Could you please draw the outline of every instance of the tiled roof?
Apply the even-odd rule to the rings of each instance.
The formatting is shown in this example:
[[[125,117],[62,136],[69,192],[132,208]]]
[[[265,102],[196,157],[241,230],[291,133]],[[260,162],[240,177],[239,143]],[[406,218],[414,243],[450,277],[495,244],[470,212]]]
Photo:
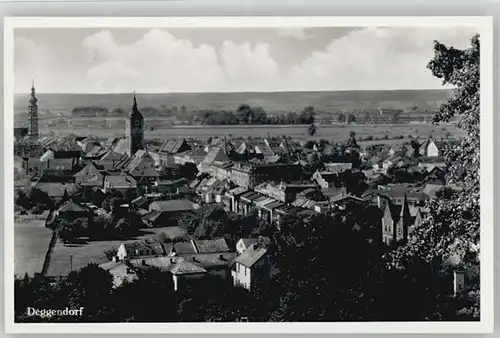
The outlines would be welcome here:
[[[168,200],[166,201],[158,201],[151,203],[150,208],[151,210],[155,210],[163,212],[184,211],[193,210],[195,209],[193,204],[191,201],[187,200]]]
[[[255,244],[253,246],[244,251],[240,256],[236,257],[235,261],[245,266],[246,267],[250,268],[258,261],[267,253],[267,249],[260,247],[255,248]]]
[[[48,194],[50,197],[57,198],[64,196],[64,192],[65,190],[69,194],[73,193],[75,190],[75,185],[73,184],[66,184],[55,182],[37,182],[39,183],[35,183],[32,187],[40,190]]]
[[[199,253],[212,253],[225,252],[229,251],[229,249],[225,239],[223,238],[218,238],[220,239],[206,240],[195,240],[194,242]]]
[[[60,212],[85,212],[88,210],[72,201],[67,201],[66,203],[61,206],[58,210]]]
[[[110,175],[105,177],[105,182],[109,183],[109,187],[112,188],[132,188],[137,186],[136,180],[127,175]]]
[[[270,238],[268,237],[262,237],[258,238],[242,238],[241,240],[245,246],[247,248],[248,248],[252,245],[257,243],[261,240],[264,245],[269,245],[270,243]]]
[[[189,241],[190,242],[178,242],[174,244],[174,250],[176,254],[192,254],[197,253],[196,248],[193,242]]]
[[[198,265],[185,260],[178,263],[171,269],[170,270],[171,273],[175,275],[192,274],[200,273],[204,273],[208,272],[205,269]]]

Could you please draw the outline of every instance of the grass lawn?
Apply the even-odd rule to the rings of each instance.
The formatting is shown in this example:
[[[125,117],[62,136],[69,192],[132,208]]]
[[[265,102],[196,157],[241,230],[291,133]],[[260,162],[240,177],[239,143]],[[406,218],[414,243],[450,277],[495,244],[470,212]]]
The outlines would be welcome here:
[[[45,219],[32,219],[25,222],[18,220],[15,221],[14,237],[15,244],[14,255],[15,274],[21,277],[26,273],[31,276],[41,271],[50,240],[52,232],[50,229],[45,228]]]

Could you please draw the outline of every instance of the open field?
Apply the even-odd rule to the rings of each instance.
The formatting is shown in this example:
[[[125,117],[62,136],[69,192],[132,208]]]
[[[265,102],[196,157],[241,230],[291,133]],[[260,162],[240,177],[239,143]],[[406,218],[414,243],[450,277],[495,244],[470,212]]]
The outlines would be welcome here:
[[[185,107],[188,112],[199,109],[208,109],[234,111],[240,104],[247,104],[251,106],[260,106],[269,112],[298,111],[307,106],[314,106],[318,112],[332,112],[372,109],[401,109],[407,112],[416,106],[421,110],[434,109],[444,102],[452,93],[448,90],[376,90],[372,91],[334,91],[312,92],[258,92],[224,93],[137,93],[139,107]],[[132,93],[108,94],[67,94],[37,93],[40,115],[60,114],[58,113],[68,114],[76,107],[97,106],[109,109],[119,107],[127,111],[131,110],[132,102]],[[14,95],[14,110],[16,115],[27,112],[29,90],[25,93]]]
[[[459,130],[454,124],[439,125],[423,124],[417,124],[385,125],[381,124],[371,125],[366,124],[336,125],[318,125],[317,132],[313,137],[308,136],[307,125],[269,125],[247,126],[240,125],[230,126],[177,126],[165,128],[145,129],[145,136],[147,140],[155,139],[186,138],[197,138],[205,140],[211,137],[221,136],[234,137],[261,137],[286,135],[296,139],[319,139],[323,138],[332,141],[339,141],[348,139],[350,131],[354,131],[359,139],[369,136],[380,139],[387,133],[389,139],[402,135],[406,138],[410,135],[426,138],[432,134],[436,139],[448,136],[457,137],[463,135],[463,131]],[[71,128],[61,127],[51,127],[50,132],[57,135],[75,134],[80,135],[91,135],[102,138],[115,137],[123,137],[125,133],[125,128],[102,128],[94,127]],[[41,129],[41,135],[49,135],[48,130]]]
[[[14,231],[15,253],[15,274],[21,277],[26,273],[31,276],[35,273],[41,272],[46,253],[50,242],[52,231],[45,227],[45,215],[44,218],[32,219],[27,219],[24,221],[16,218]]]
[[[67,275],[72,269],[76,270],[84,267],[90,263],[94,263],[99,264],[107,262],[108,260],[104,252],[109,249],[116,248],[125,241],[121,240],[110,240],[106,241],[92,241],[86,244],[71,244],[65,245],[60,241],[57,242],[53,250],[47,272],[47,276]],[[165,232],[172,237],[180,236],[184,233],[179,227],[166,227],[164,228],[149,228],[141,230],[142,234],[136,238],[139,239],[149,237],[161,232]]]

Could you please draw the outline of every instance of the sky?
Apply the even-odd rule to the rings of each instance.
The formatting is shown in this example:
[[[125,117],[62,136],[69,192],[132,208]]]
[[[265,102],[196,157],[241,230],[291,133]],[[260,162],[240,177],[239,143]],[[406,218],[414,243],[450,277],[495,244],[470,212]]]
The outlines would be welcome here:
[[[16,28],[14,34],[14,86],[16,94],[28,92],[33,79],[38,93],[121,93],[135,91],[145,93],[191,92],[298,91],[361,90],[424,89],[443,89],[440,79],[434,78],[426,66],[433,55],[433,40],[458,48],[467,48],[475,31],[472,27],[339,27],[305,28],[288,28],[68,28]]]

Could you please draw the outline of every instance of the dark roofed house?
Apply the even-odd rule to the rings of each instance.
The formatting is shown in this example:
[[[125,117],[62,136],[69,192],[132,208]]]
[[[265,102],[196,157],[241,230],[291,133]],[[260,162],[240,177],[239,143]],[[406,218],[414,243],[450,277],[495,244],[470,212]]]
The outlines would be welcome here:
[[[194,242],[195,246],[196,244],[197,252],[202,253],[220,253],[229,251],[229,248],[224,238],[218,238],[220,239],[206,240],[195,240]]]
[[[75,184],[82,186],[91,187],[102,187],[104,182],[104,175],[97,169],[95,163],[89,162],[83,169],[74,175],[75,179]]]
[[[70,195],[76,191],[76,188],[74,184],[69,184],[54,182],[35,182],[32,184],[32,188],[40,190],[46,193],[52,200],[56,202],[60,200],[66,194]]]
[[[177,225],[177,221],[183,214],[191,212],[197,209],[198,205],[188,200],[168,200],[166,201],[158,201],[152,202],[149,206],[149,213],[143,216],[143,220],[146,217],[149,224],[156,227],[159,226],[173,226]]]
[[[156,179],[159,175],[155,168],[155,163],[153,159],[150,155],[147,150],[138,150],[135,154],[123,161],[118,162],[115,166],[115,168],[123,171],[134,178],[138,182],[144,179],[148,181],[152,181]]]
[[[161,256],[166,254],[164,250],[164,246],[160,242],[156,241],[147,242],[143,240],[136,240],[122,243],[119,247],[117,251],[117,258],[120,260],[133,259],[131,258],[154,256]]]
[[[378,188],[379,201],[378,203],[380,208],[383,208],[381,200],[381,197],[387,199],[392,200],[394,204],[402,205],[404,200],[405,196],[411,204],[420,204],[426,201],[430,197],[423,190],[423,188],[419,187],[414,187],[403,184],[390,184],[385,186],[379,185]]]
[[[197,253],[197,250],[195,245],[193,241],[190,241],[186,242],[179,242],[175,243],[173,247],[173,251],[178,255],[189,254],[193,254]]]
[[[175,164],[174,155],[191,150],[191,146],[188,144],[184,138],[179,139],[174,139],[165,141],[160,147],[157,152],[153,154],[153,157],[157,166],[170,166]]]
[[[104,191],[106,192],[109,190],[114,190],[118,191],[122,193],[126,193],[127,191],[132,190],[137,188],[137,184],[136,180],[132,177],[128,175],[107,175],[104,180]]]
[[[69,220],[72,220],[80,218],[87,218],[91,216],[91,212],[87,208],[72,201],[67,201],[54,212],[54,218],[61,218]]]

